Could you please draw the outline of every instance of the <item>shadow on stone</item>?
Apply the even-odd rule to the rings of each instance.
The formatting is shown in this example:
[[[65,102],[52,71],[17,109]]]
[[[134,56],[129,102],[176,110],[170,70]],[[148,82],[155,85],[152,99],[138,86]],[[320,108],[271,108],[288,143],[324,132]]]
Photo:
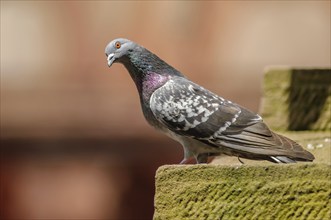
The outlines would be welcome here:
[[[289,110],[288,119],[289,122],[288,127],[289,130],[311,130],[318,122],[319,128],[326,129],[330,126],[330,119],[325,119],[319,123],[318,121],[325,108],[330,108],[330,106],[325,103],[331,94],[331,74],[330,69],[293,69],[291,76],[291,81],[289,89],[288,104],[288,112]]]

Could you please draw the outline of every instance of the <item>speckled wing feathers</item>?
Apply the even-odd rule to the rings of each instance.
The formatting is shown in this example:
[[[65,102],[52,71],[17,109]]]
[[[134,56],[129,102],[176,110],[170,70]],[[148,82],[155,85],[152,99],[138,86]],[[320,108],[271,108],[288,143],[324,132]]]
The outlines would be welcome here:
[[[156,90],[152,95],[150,99],[150,107],[155,117],[161,121],[170,130],[179,134],[192,137],[196,139],[202,139],[211,140],[223,135],[224,134],[233,134],[240,133],[243,129],[260,121],[261,121],[261,117],[226,100],[190,81],[184,78],[178,77],[174,77],[163,86]]]
[[[186,78],[175,77],[170,80],[163,86],[154,92],[150,100],[150,107],[156,118],[163,122],[168,128],[174,132],[189,136],[194,134],[190,132],[196,133],[197,137],[203,138],[205,134],[210,136],[210,133],[214,133],[219,130],[220,126],[226,128],[228,125],[240,111],[240,109],[234,106],[225,107],[226,105],[225,100],[195,84],[185,79]],[[217,117],[212,117],[220,108],[224,108],[223,114]]]

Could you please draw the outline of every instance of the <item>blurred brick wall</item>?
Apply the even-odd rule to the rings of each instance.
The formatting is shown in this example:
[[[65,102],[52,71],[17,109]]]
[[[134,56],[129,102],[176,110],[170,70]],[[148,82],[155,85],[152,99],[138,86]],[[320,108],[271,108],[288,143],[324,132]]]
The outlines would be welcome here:
[[[131,39],[143,45],[180,70],[190,78],[217,93],[233,100],[256,111],[258,107],[263,69],[267,65],[316,66],[330,66],[330,2],[165,2],[79,2],[1,1],[1,128],[2,136],[92,136],[145,135],[153,132],[144,121],[134,85],[123,66],[115,65],[108,70],[104,53],[104,46],[111,40],[119,36]]]

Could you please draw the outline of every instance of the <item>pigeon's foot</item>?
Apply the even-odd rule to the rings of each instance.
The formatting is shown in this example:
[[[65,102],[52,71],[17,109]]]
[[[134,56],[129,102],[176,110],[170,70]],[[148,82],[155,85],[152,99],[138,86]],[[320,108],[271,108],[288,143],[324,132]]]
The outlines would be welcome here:
[[[179,164],[186,164],[188,162],[188,158],[184,158]]]
[[[209,162],[208,161],[208,158],[209,154],[207,153],[202,153],[204,154],[199,154],[196,158],[198,164],[205,163]]]

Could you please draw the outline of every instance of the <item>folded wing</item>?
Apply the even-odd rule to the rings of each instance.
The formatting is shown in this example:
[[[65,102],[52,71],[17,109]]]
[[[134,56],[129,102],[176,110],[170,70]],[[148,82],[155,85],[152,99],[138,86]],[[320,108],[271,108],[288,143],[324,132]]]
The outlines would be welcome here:
[[[150,106],[154,116],[170,130],[178,134],[198,140],[214,148],[220,148],[225,149],[224,153],[256,159],[257,158],[266,159],[266,157],[276,162],[295,162],[290,159],[299,160],[314,160],[313,155],[303,149],[300,145],[289,139],[273,132],[262,122],[262,118],[258,115],[213,93],[186,79],[181,77],[174,77],[166,83],[166,84],[155,91],[151,97],[150,102]]]

